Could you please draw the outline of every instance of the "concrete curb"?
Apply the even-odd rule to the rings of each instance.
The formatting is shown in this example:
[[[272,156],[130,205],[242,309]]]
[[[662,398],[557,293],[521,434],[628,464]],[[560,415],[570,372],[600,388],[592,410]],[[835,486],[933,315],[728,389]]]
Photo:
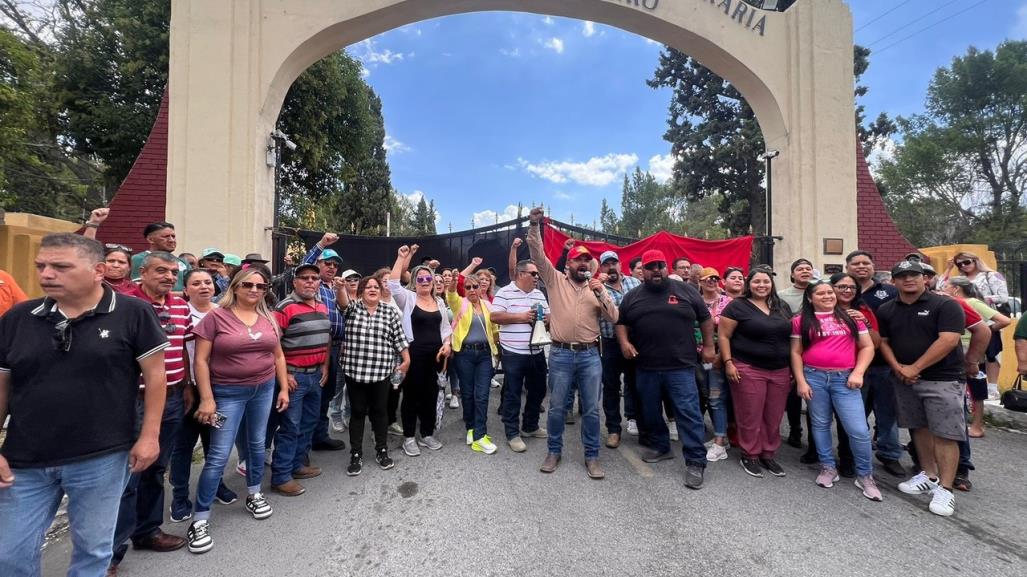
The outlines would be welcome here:
[[[988,400],[984,402],[985,410],[985,420],[989,425],[999,427],[1010,429],[1022,432],[1027,432],[1027,413],[1023,413],[1007,410],[996,400]]]

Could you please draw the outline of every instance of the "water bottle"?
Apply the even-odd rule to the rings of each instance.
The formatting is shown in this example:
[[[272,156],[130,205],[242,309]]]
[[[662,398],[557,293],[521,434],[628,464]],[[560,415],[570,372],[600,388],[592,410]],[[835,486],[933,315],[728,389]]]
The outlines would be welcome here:
[[[403,373],[398,370],[395,370],[390,379],[394,390],[398,390],[398,389],[403,381],[405,376]]]

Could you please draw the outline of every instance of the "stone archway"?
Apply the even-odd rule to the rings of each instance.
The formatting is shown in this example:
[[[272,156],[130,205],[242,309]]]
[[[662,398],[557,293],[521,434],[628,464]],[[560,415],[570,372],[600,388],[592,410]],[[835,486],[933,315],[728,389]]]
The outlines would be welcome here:
[[[779,261],[800,253],[822,264],[839,260],[824,253],[826,238],[842,239],[846,251],[857,247],[856,172],[852,154],[856,144],[853,122],[852,16],[842,0],[800,0],[785,13],[762,11],[738,0],[379,0],[236,0],[229,2],[175,0],[172,14],[167,218],[176,223],[183,246],[220,246],[235,250],[269,250],[273,200],[273,170],[265,164],[265,150],[287,90],[296,77],[311,64],[342,47],[407,24],[441,16],[478,11],[518,11],[569,17],[611,25],[674,47],[689,54],[739,88],[756,113],[768,147],[782,153],[774,162],[774,231],[784,237],[777,251]]]

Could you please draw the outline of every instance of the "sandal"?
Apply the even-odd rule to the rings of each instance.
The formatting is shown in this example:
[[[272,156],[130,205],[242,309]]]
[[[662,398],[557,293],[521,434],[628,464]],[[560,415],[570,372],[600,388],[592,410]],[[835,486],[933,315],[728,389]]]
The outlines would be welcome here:
[[[956,476],[954,480],[953,487],[954,489],[965,492],[970,492],[972,488],[972,482],[968,478],[960,476]]]

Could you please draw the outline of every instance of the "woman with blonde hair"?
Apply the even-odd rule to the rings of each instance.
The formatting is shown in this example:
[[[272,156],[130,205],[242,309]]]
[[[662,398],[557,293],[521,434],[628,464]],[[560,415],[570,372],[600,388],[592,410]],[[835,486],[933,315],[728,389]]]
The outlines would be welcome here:
[[[1003,275],[990,267],[976,254],[966,251],[957,252],[948,262],[948,267],[939,284],[942,289],[949,283],[950,277],[965,276],[974,286],[978,297],[983,303],[1007,317],[1011,315],[1007,282]],[[988,384],[996,389],[1000,370],[999,358],[1003,349],[1000,332],[995,331],[985,353],[986,360],[985,369]],[[954,267],[958,273],[949,275]]]
[[[275,382],[288,383],[285,358],[280,343],[279,328],[264,298],[270,287],[270,276],[256,267],[235,273],[218,308],[212,308],[194,329],[196,340],[195,377],[201,401],[195,415],[196,420],[212,426],[210,448],[198,482],[195,518],[187,533],[189,551],[202,554],[214,547],[208,523],[211,506],[239,428],[245,417],[245,443],[251,463],[264,463],[266,426],[273,403],[279,413],[287,409],[289,402],[289,388],[283,385],[275,403]],[[246,469],[248,495],[244,506],[258,520],[270,517],[273,511],[261,491],[264,467],[251,466]]]

